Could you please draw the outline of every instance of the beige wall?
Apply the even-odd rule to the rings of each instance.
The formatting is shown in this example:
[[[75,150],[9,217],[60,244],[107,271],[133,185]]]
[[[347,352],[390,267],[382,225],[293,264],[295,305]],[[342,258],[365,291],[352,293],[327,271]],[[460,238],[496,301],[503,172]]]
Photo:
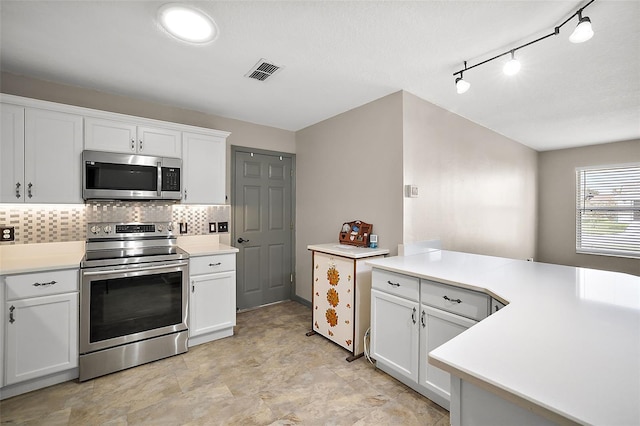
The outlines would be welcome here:
[[[304,129],[296,133],[296,160],[297,164],[296,191],[297,202],[296,223],[296,296],[311,301],[311,255],[306,248],[309,244],[338,242],[338,234],[341,226],[345,221],[360,220],[373,224],[373,232],[379,235],[380,246],[391,249],[392,254],[397,254],[397,245],[402,241],[402,93],[398,92]]]
[[[536,170],[537,152],[406,92],[403,97],[404,117],[404,183],[419,186],[419,198],[404,198],[404,225],[403,238],[405,243],[436,238],[440,238],[444,249],[522,259],[533,257],[535,252],[536,222]]]
[[[544,262],[624,272],[640,275],[640,260],[616,257],[581,254],[577,254],[575,250],[576,234],[575,230],[576,222],[575,187],[576,182],[575,167],[614,164],[621,164],[640,161],[640,140],[629,141],[543,152],[539,153],[538,196],[539,201],[538,218],[538,235],[537,260]]]
[[[289,131],[176,107],[83,88],[40,80],[29,77],[3,72],[0,79],[0,92],[20,96],[89,108],[184,124],[227,131],[232,133],[228,140],[228,144],[292,153],[295,153],[295,133]]]

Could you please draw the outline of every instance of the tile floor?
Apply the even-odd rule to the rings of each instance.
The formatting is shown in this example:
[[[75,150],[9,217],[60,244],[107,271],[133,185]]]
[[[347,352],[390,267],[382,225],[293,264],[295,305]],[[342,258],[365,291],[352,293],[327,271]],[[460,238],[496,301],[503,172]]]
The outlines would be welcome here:
[[[0,402],[0,417],[2,424],[51,425],[122,425],[137,424],[164,425],[277,425],[307,424],[312,425],[449,425],[448,412],[387,375],[377,370],[363,357],[351,363],[345,361],[348,352],[318,335],[307,337],[311,315],[310,308],[295,302],[285,302],[238,314],[235,336],[193,347],[185,354],[169,358],[85,382],[72,381],[22,395]]]

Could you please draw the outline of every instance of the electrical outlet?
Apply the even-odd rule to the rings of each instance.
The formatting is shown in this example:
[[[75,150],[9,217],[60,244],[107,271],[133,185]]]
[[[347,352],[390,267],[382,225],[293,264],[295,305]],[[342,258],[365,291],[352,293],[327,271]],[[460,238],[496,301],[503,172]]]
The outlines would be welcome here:
[[[218,222],[217,225],[219,234],[220,233],[224,233],[229,232],[228,229],[228,222]]]
[[[209,225],[209,231],[210,233],[214,233],[217,232],[216,227],[216,222],[210,222]]]
[[[180,229],[180,234],[185,234],[187,233],[187,229],[188,227],[186,222],[181,222],[179,223]]]
[[[0,242],[7,242],[14,241],[15,239],[15,227],[0,227]]]

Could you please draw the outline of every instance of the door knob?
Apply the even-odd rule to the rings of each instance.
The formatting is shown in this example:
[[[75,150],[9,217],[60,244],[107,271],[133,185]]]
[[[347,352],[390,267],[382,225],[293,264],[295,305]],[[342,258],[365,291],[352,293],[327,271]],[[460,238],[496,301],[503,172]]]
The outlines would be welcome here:
[[[237,242],[240,243],[248,242],[251,240],[246,239],[248,240],[246,240],[241,237],[239,238],[238,238]]]

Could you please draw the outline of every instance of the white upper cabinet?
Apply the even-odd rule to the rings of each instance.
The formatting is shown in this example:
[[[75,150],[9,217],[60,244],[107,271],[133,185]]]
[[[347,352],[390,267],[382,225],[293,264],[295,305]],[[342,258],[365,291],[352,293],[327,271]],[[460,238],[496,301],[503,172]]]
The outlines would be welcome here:
[[[226,146],[226,137],[202,134],[184,132],[182,153],[183,165],[183,191],[182,204],[225,204]]]
[[[82,117],[77,115],[35,108],[25,108],[2,104],[2,139],[0,143],[0,164],[2,165],[0,202],[16,203],[82,203],[81,186]]]
[[[0,156],[0,202],[16,203],[24,201],[23,191],[24,183],[24,108],[8,104],[0,104],[2,121],[1,124]]]
[[[181,145],[182,139],[180,131],[158,127],[141,126],[128,122],[90,117],[85,117],[85,138],[84,145],[85,149],[92,150],[125,153],[134,153],[144,155],[175,157],[179,158],[181,154]]]

